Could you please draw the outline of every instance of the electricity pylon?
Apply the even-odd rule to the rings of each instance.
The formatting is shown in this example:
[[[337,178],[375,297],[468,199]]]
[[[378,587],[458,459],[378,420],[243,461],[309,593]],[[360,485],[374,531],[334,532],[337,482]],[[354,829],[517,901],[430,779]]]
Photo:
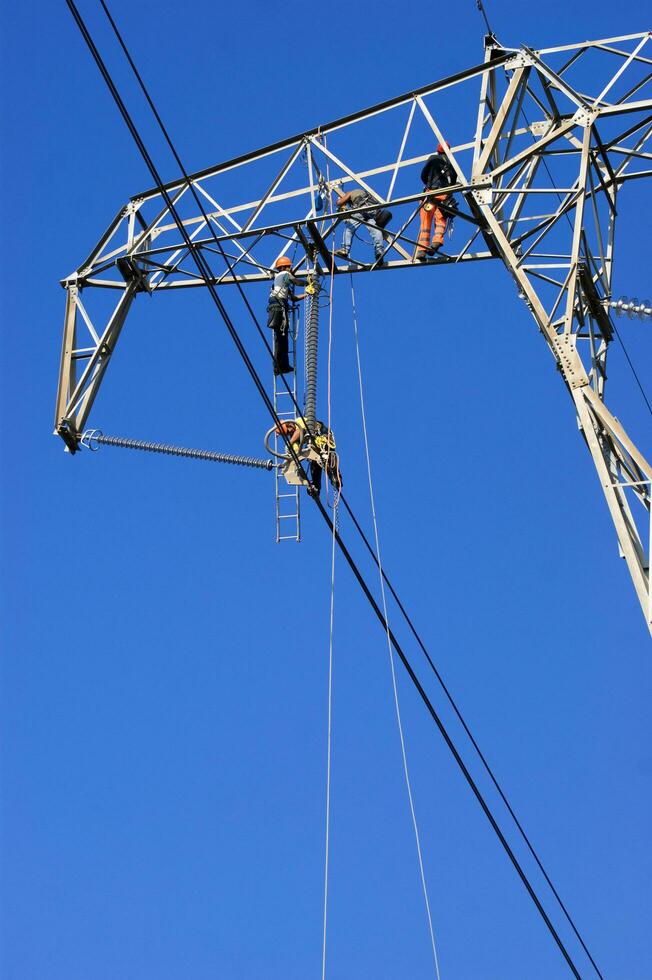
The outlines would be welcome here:
[[[414,269],[415,229],[423,197],[419,169],[440,142],[458,179],[446,208],[456,221],[458,246],[443,248],[424,274],[442,275],[449,264],[497,259],[505,264],[546,342],[573,401],[579,426],[595,466],[624,556],[650,631],[652,627],[650,580],[650,508],[652,468],[604,402],[608,347],[614,335],[611,313],[617,194],[626,183],[652,176],[652,34],[648,32],[540,50],[505,48],[488,35],[483,63],[425,87],[194,174],[190,182],[205,207],[202,215],[184,178],[166,185],[195,249],[202,250],[218,287],[269,281],[276,258],[289,253],[300,276]],[[205,286],[158,188],[133,196],[119,212],[85,262],[62,282],[68,295],[54,429],[74,453],[135,296]],[[357,259],[333,260],[332,237],[343,217],[334,206],[334,193],[358,187],[376,202],[360,210],[371,213],[380,205],[391,208],[392,222],[386,233],[386,263],[382,268]],[[117,301],[107,322],[96,323],[91,307],[98,290],[115,290]]]

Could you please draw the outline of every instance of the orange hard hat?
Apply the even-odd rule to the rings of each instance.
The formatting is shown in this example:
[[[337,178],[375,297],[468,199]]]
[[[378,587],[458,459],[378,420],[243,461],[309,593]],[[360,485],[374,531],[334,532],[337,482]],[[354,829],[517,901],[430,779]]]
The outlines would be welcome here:
[[[291,260],[286,256],[281,256],[276,260],[275,265],[275,269],[291,268],[292,266]]]
[[[444,145],[441,143],[439,143],[436,152],[439,153],[443,153],[444,151]],[[446,148],[447,146],[449,150],[450,149],[450,145],[447,140],[446,143]]]

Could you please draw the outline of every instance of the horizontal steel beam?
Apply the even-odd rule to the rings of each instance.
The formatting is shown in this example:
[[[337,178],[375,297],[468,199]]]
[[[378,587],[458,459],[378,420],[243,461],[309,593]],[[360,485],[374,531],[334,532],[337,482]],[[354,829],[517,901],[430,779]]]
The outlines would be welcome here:
[[[215,166],[194,173],[189,176],[191,180],[200,180],[262,158],[273,153],[293,146],[300,142],[324,135],[351,124],[406,103],[418,96],[425,96],[494,70],[507,62],[512,56],[511,51],[495,56],[491,62],[485,62],[432,83],[410,91],[404,94],[348,115],[245,154],[240,155]],[[159,188],[150,189],[134,196],[132,200],[144,201],[160,194]],[[185,178],[168,182],[164,186],[167,191],[174,190],[185,183]]]

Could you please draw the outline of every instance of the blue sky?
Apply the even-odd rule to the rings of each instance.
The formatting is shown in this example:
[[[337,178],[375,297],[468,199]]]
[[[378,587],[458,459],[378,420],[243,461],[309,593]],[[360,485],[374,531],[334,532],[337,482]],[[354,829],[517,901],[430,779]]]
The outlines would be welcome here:
[[[59,280],[81,262],[123,201],[152,184],[63,3],[2,4],[2,278],[2,624],[2,975],[9,980],[160,980],[318,977],[321,955],[330,542],[317,514],[306,505],[302,545],[275,546],[270,475],[110,450],[69,457],[51,433],[64,301]],[[502,266],[479,264],[360,277],[356,283],[377,506],[385,565],[607,978],[641,980],[650,976],[651,673],[649,639],[595,474],[552,360]],[[112,7],[189,170],[198,169],[458,71],[482,59],[482,22],[472,0],[441,13],[417,3],[362,3],[312,12],[305,4],[194,5],[189,12],[167,1],[132,5],[116,0]],[[385,638],[344,564],[337,562],[335,607],[331,870],[328,978],[420,979],[433,972],[395,723]],[[402,675],[399,690],[443,980],[551,980],[569,973],[413,690]],[[198,292],[137,300],[93,412],[92,421],[109,433],[259,456],[268,419],[207,296]],[[596,4],[488,5],[490,20],[504,44],[543,46],[646,29],[642,3]],[[348,284],[335,286],[333,412],[349,499],[370,528]],[[649,295],[650,189],[635,181],[620,196],[615,293]],[[650,418],[620,351],[612,345],[606,401],[644,451],[650,452]],[[166,177],[177,176],[116,54],[94,2],[80,3]],[[618,324],[648,393],[652,388],[649,324]],[[269,375],[265,354],[234,294],[227,302],[258,367]],[[251,302],[264,309],[265,291],[255,287]],[[341,514],[343,538],[353,530]]]

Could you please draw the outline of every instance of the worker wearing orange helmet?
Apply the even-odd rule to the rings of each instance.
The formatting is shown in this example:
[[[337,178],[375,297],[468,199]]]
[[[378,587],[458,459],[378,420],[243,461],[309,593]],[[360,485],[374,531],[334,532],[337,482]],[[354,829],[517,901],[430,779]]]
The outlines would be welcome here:
[[[286,256],[282,256],[276,260],[274,267],[276,271],[274,278],[267,309],[268,319],[267,324],[274,332],[274,340],[273,351],[275,375],[291,373],[294,369],[289,360],[289,346],[288,342],[289,324],[289,308],[290,304],[303,299],[305,294],[296,295],[293,287],[300,282],[293,274],[291,260]]]
[[[438,201],[445,202],[449,195],[445,194],[429,196],[423,203],[420,209],[420,228],[416,260],[423,261],[440,249],[443,244],[446,227],[446,216],[437,205]],[[435,154],[431,155],[426,162],[421,173],[421,179],[424,185],[424,190],[428,191],[449,186],[456,182],[455,173],[444,151],[444,146],[440,143]],[[434,234],[431,239],[433,221],[434,219]]]

